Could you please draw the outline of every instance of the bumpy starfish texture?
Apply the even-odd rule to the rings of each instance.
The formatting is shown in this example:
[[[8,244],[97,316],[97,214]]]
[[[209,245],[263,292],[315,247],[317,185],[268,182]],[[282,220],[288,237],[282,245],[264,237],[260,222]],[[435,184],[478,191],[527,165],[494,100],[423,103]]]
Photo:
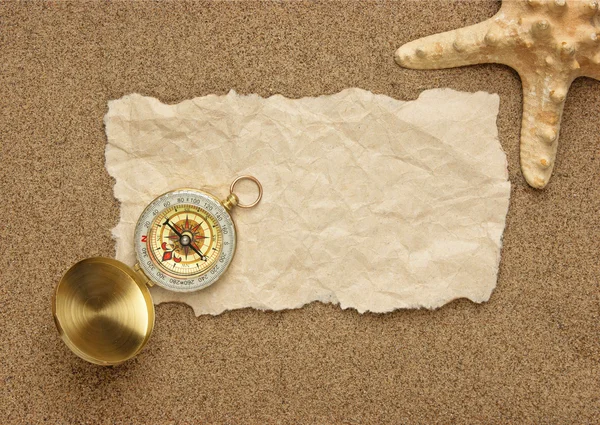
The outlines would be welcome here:
[[[600,80],[600,0],[545,0],[505,1],[497,14],[488,20],[472,26],[430,36],[405,44],[396,51],[395,58],[398,64],[405,67],[419,69],[438,69],[485,63],[498,63],[508,65],[517,71],[522,81],[524,99],[520,150],[523,175],[529,184],[536,188],[544,188],[550,179],[556,156],[558,137],[564,104],[568,89],[575,78],[585,76]]]

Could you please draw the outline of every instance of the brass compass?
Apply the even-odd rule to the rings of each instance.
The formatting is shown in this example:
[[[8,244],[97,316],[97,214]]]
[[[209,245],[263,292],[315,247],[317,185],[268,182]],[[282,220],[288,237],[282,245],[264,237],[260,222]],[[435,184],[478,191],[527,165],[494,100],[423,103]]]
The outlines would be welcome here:
[[[84,259],[71,267],[58,283],[53,296],[53,315],[59,333],[66,345],[78,356],[90,362],[102,365],[117,365],[137,355],[148,341],[154,327],[154,307],[148,287],[156,284],[171,291],[188,292],[203,289],[216,282],[231,264],[236,248],[236,228],[229,212],[235,207],[252,208],[262,199],[262,185],[253,176],[240,176],[233,181],[228,197],[221,201],[212,194],[195,189],[178,189],[159,196],[146,207],[139,218],[135,228],[134,245],[137,261],[133,269],[116,260],[102,257]],[[252,204],[241,204],[234,192],[237,182],[248,180],[257,185],[259,195]]]

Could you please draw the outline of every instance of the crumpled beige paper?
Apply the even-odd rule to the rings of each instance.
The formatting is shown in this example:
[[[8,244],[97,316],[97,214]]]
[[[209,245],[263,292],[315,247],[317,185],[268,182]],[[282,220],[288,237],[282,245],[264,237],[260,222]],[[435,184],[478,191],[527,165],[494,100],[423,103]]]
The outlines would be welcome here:
[[[249,307],[268,310],[298,308],[313,301],[330,302],[362,312],[387,312],[400,308],[435,308],[462,296],[477,302],[487,301],[495,287],[510,190],[506,158],[497,139],[498,96],[480,92],[472,94],[440,89],[426,91],[415,101],[405,102],[359,89],[349,89],[337,94],[315,98],[290,99],[277,95],[266,99],[255,95],[241,96],[233,92],[223,96],[210,95],[171,105],[135,93],[110,102],[105,120],[107,137],[106,167],[115,180],[114,194],[121,203],[121,219],[113,231],[118,259],[132,266],[136,261],[133,248],[134,225],[145,206],[161,193],[181,187],[196,187],[225,198],[231,180],[244,173],[256,176],[264,185],[264,198],[257,208],[232,212],[238,233],[238,249],[229,270],[212,287],[193,293],[174,293],[155,286],[151,289],[155,304],[173,300],[191,305],[196,314],[218,314],[226,310]]]

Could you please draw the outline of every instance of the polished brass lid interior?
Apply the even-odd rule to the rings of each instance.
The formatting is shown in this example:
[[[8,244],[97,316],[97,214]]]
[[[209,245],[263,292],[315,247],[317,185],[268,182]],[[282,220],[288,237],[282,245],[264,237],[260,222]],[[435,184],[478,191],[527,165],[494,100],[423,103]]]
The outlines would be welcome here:
[[[154,324],[154,308],[150,294],[142,279],[130,268],[116,260],[98,257],[83,260],[77,263],[66,272],[56,288],[53,301],[53,312],[56,325],[63,340],[72,351],[85,360],[102,365],[115,365],[134,357],[143,347],[151,335]]]

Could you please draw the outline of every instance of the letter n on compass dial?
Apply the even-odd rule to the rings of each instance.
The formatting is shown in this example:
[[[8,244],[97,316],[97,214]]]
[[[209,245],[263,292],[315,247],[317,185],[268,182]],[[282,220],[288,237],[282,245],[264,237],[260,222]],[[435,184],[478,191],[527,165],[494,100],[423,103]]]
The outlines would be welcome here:
[[[212,214],[197,206],[179,204],[162,210],[153,220],[147,240],[148,251],[153,263],[166,275],[177,278],[192,278],[203,274],[210,270],[218,259],[222,249],[222,241],[221,228]]]

